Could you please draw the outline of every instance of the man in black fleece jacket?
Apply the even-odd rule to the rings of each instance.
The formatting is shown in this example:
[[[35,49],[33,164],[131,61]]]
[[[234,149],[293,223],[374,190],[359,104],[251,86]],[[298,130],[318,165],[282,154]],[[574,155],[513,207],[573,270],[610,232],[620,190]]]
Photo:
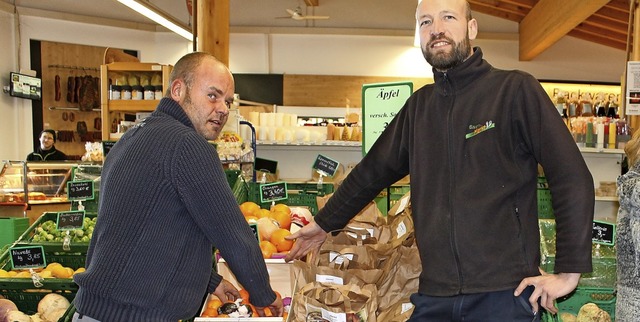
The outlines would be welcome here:
[[[423,55],[433,68],[435,84],[425,86],[412,95],[360,163],[352,171],[312,223],[291,236],[298,239],[286,260],[299,258],[309,252],[317,250],[326,238],[326,232],[341,228],[384,188],[410,173],[412,213],[422,268],[418,293],[410,296],[415,308],[410,321],[536,321],[540,319],[540,306],[555,314],[554,300],[571,292],[577,285],[581,273],[591,271],[591,233],[594,205],[593,179],[574,141],[548,96],[533,76],[523,72],[498,70],[483,60],[481,48],[471,48],[470,40],[477,36],[477,21],[471,17],[469,5],[465,0],[422,0],[417,9]],[[542,165],[550,185],[557,225],[557,253],[554,274],[541,275],[538,268],[540,260],[536,185],[538,164]]]
[[[251,295],[251,300],[261,315],[266,306],[277,316],[282,316],[283,307],[282,300],[271,288],[265,262],[258,244],[238,206],[229,186],[216,150],[206,141],[216,139],[226,123],[234,92],[234,80],[227,67],[207,53],[191,53],[180,59],[171,72],[168,90],[155,111],[142,122],[126,132],[110,151],[104,163],[101,180],[101,193],[97,221],[87,254],[86,272],[73,276],[80,289],[73,300],[78,312],[73,321],[131,322],[156,322],[185,320],[197,314],[205,293],[214,293],[224,302],[240,297],[238,291],[212,269],[212,250],[214,246],[220,251],[238,280]]]

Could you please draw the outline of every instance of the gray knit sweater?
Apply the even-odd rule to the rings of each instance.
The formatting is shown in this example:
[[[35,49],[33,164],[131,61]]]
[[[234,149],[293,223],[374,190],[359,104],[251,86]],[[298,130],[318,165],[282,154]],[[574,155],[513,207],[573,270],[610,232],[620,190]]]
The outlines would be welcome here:
[[[616,321],[624,322],[627,321],[637,321],[640,317],[640,162],[636,162],[627,173],[619,177],[617,181],[620,206],[617,217],[616,247],[617,257],[617,283],[618,289],[616,305]]]
[[[139,125],[127,131],[109,152],[102,171],[100,200],[97,224],[88,250],[85,273],[78,274],[73,278],[80,287],[74,302],[78,312],[101,321],[175,321],[192,317],[198,312],[205,293],[214,291],[222,278],[212,269],[212,250],[214,246],[220,251],[239,281],[251,293],[252,303],[258,306],[267,306],[275,300],[275,295],[270,286],[268,273],[260,249],[235,200],[214,147],[198,134],[182,108],[173,99],[163,98],[154,113]]]

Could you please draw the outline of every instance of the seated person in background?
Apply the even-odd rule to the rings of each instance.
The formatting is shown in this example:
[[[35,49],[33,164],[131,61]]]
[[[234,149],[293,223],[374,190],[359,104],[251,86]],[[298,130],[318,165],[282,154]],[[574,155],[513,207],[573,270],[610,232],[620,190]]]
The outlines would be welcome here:
[[[67,158],[66,154],[61,151],[57,150],[54,145],[56,141],[56,134],[54,130],[50,129],[44,129],[40,134],[40,146],[33,152],[28,155],[26,161],[49,161],[66,160]]]

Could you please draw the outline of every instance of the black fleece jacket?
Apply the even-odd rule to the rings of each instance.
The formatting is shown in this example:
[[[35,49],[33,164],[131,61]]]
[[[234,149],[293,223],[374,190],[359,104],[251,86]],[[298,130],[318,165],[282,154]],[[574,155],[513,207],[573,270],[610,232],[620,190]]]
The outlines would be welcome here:
[[[540,259],[536,185],[538,164],[542,165],[550,186],[557,223],[557,241],[556,272],[591,272],[591,234],[594,206],[594,186],[592,177],[575,143],[557,111],[537,80],[525,72],[498,70],[485,61],[479,48],[474,48],[474,54],[462,64],[444,73],[434,70],[435,84],[426,85],[413,94],[359,164],[314,219],[326,232],[344,227],[355,214],[384,188],[410,173],[412,211],[423,270],[420,279],[420,293],[439,296],[496,291],[515,288],[524,277],[539,275],[538,267]]]

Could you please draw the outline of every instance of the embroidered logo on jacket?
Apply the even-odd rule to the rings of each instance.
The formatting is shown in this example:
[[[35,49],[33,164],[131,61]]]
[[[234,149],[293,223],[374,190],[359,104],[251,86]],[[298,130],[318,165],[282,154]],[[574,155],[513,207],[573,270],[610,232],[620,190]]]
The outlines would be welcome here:
[[[484,123],[486,124],[470,125],[469,128],[472,132],[466,134],[465,138],[468,139],[490,129],[494,128],[496,124],[492,121],[490,120],[486,122]]]

